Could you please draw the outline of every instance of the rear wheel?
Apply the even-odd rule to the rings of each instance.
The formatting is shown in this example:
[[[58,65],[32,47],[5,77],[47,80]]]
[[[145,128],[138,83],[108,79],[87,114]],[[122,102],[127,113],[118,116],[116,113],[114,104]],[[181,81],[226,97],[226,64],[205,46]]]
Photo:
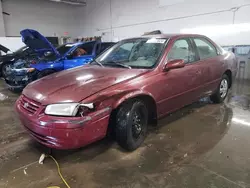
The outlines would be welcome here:
[[[119,144],[124,148],[127,150],[131,151],[137,149],[143,142],[145,138],[147,133],[148,123],[148,111],[146,106],[143,101],[135,99],[127,102],[122,105],[118,110],[117,114],[116,115],[116,139]]]
[[[228,93],[229,87],[229,79],[227,75],[225,73],[222,78],[219,86],[216,91],[210,98],[214,103],[219,103],[223,102],[226,97]]]
[[[39,79],[46,76],[51,74],[56,72],[54,70],[46,69],[48,70],[44,70],[38,73],[38,79]]]

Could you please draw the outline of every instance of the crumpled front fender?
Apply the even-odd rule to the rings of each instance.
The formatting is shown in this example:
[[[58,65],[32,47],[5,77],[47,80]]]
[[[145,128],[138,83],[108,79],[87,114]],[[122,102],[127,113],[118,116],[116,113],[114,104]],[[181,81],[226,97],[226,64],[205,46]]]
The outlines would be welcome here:
[[[151,97],[155,102],[155,100],[152,94],[146,91],[140,90],[135,90],[137,91],[133,91],[126,94],[121,97],[113,104],[113,108],[117,108],[120,105],[127,100],[141,96],[147,96]]]
[[[127,100],[137,97],[142,96],[148,96],[154,100],[155,102],[155,99],[153,95],[150,92],[142,90],[132,89],[134,90],[114,90],[110,92],[104,92],[97,95],[92,96],[84,100],[83,103],[93,102],[101,109],[106,107],[110,107],[113,109],[115,109],[120,105]]]

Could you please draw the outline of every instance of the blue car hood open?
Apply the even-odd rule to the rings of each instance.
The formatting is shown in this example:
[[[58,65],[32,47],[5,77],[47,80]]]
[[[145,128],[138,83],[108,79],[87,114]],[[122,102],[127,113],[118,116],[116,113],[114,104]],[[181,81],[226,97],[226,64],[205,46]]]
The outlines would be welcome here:
[[[23,30],[19,33],[21,34],[23,43],[25,43],[25,44],[36,52],[37,52],[39,56],[43,56],[44,54],[44,52],[48,52],[49,51],[56,54],[56,56],[60,57],[60,54],[52,44],[42,35],[37,31],[30,29],[26,29],[24,30]]]

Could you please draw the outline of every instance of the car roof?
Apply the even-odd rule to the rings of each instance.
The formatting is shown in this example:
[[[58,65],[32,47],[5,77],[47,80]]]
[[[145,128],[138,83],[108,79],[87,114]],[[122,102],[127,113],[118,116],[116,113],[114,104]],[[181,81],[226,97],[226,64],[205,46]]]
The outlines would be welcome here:
[[[150,38],[168,38],[183,37],[195,37],[193,36],[201,37],[205,37],[204,35],[194,34],[184,34],[174,33],[172,34],[162,34],[148,35],[144,35],[141,37]]]

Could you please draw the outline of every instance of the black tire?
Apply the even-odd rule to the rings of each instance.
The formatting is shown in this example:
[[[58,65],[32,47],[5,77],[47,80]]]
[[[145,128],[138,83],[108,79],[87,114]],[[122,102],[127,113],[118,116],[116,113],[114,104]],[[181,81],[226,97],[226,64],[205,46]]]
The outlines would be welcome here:
[[[12,92],[17,94],[21,94],[21,93],[23,89],[24,88],[7,88]]]
[[[215,103],[222,103],[225,99],[227,96],[229,88],[229,84],[230,85],[228,76],[225,74],[224,74],[216,91],[213,95],[210,96],[211,101],[213,101]],[[227,86],[226,93],[225,92],[222,96],[221,90],[222,84],[225,80],[227,82]]]
[[[39,79],[46,76],[56,72],[55,70],[47,69],[48,70],[44,70],[40,72],[39,71],[37,78]]]
[[[146,136],[148,127],[148,110],[146,106],[143,101],[135,99],[124,103],[118,110],[116,116],[116,120],[115,133],[118,144],[127,150],[132,151],[138,148],[143,142]]]
[[[7,75],[6,68],[6,67],[10,65],[12,63],[3,63],[1,69],[1,74],[2,78],[4,78],[5,79]]]

